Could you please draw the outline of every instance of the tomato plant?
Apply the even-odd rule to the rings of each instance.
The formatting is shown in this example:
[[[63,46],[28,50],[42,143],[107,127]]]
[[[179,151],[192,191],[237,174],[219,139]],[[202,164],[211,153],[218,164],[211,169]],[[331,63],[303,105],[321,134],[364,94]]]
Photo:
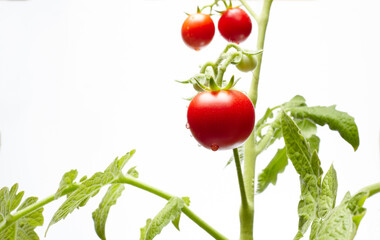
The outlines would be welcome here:
[[[218,28],[220,33],[227,41],[236,43],[240,43],[247,39],[251,32],[252,28],[252,23],[250,18],[245,11],[238,7],[230,8],[224,11],[218,23]]]
[[[202,13],[198,12],[198,13],[189,15],[184,22],[181,30],[182,38],[186,45],[193,49],[198,50],[206,46],[212,41],[215,31],[215,26],[213,21],[209,15]]]
[[[193,98],[188,108],[187,117],[190,130],[195,139],[203,146],[214,151],[220,149],[222,150],[235,148],[241,145],[249,136],[252,132],[255,120],[255,114],[253,104],[247,96],[241,92],[236,90],[224,90],[220,91],[207,91],[200,93]]]
[[[257,65],[257,61],[256,57],[252,55],[242,54],[242,56],[240,62],[236,64],[236,66],[240,71],[245,72],[253,71],[256,67]]]

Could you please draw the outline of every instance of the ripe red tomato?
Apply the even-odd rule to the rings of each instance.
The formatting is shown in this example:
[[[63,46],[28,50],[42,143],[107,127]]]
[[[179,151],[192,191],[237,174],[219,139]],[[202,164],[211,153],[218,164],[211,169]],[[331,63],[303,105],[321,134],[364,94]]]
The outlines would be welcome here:
[[[237,6],[236,8],[230,8],[225,11],[222,15],[218,23],[218,29],[221,34],[227,41],[237,43],[237,44],[247,39],[251,32],[252,28],[252,23],[250,18],[246,12]]]
[[[209,44],[213,38],[215,31],[215,26],[213,21],[209,15],[201,13],[195,13],[197,14],[192,14],[187,17],[182,26],[182,30],[181,31],[183,39],[187,46],[196,50],[199,50]]]
[[[242,144],[250,135],[253,129],[255,121],[255,113],[253,105],[249,98],[241,92],[236,90],[224,90],[220,91],[208,91],[200,93],[193,98],[188,108],[187,114],[188,126],[195,139],[203,146],[214,151],[219,149],[223,150],[236,148]]]

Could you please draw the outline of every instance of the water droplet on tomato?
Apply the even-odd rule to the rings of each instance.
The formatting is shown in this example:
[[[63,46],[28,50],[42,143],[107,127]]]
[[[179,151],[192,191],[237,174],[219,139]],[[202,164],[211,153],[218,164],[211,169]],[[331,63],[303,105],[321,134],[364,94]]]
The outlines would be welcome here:
[[[190,129],[190,127],[189,123],[186,123],[186,128],[189,129]]]
[[[194,48],[195,51],[200,51],[200,48]]]
[[[199,145],[198,143],[198,147],[201,147],[200,143]]]
[[[219,148],[219,146],[215,144],[212,144],[211,147],[212,152],[213,151],[217,151]]]
[[[194,136],[190,134],[190,137],[192,137]]]

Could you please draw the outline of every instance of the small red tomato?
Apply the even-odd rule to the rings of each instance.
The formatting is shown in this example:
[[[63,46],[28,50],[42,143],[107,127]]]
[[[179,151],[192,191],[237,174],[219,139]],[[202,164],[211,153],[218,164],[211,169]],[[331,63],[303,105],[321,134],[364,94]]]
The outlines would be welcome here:
[[[246,12],[237,6],[236,8],[230,8],[225,11],[222,15],[218,23],[218,29],[221,34],[227,41],[237,43],[237,44],[247,39],[251,32],[252,28],[252,23],[250,18]]]
[[[253,104],[245,94],[236,90],[223,90],[219,91],[207,91],[200,93],[193,98],[188,108],[187,114],[188,126],[195,139],[203,146],[214,151],[219,149],[223,150],[236,148],[245,142],[245,141],[250,135],[253,129],[255,121],[255,113]]]
[[[215,26],[213,21],[209,15],[201,13],[195,13],[197,14],[192,14],[187,17],[182,26],[181,34],[183,39],[187,46],[196,50],[199,50],[209,44],[213,38],[215,31]]]

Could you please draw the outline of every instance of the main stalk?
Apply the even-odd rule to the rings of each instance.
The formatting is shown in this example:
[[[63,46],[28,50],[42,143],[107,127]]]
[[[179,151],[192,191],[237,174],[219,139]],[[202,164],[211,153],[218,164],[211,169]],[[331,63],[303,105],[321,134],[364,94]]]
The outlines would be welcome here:
[[[240,209],[240,240],[253,240],[254,209],[255,178],[255,170],[256,160],[258,153],[256,150],[256,137],[253,131],[244,146],[244,182],[248,203],[246,206],[242,205]],[[264,49],[264,44],[270,10],[273,0],[265,0],[260,15],[257,15],[244,0],[239,0],[242,4],[255,19],[258,25],[257,49],[259,50]],[[254,71],[250,88],[248,92],[248,96],[256,108],[258,93],[258,86],[260,75],[262,60],[262,54],[257,56],[258,64]]]

